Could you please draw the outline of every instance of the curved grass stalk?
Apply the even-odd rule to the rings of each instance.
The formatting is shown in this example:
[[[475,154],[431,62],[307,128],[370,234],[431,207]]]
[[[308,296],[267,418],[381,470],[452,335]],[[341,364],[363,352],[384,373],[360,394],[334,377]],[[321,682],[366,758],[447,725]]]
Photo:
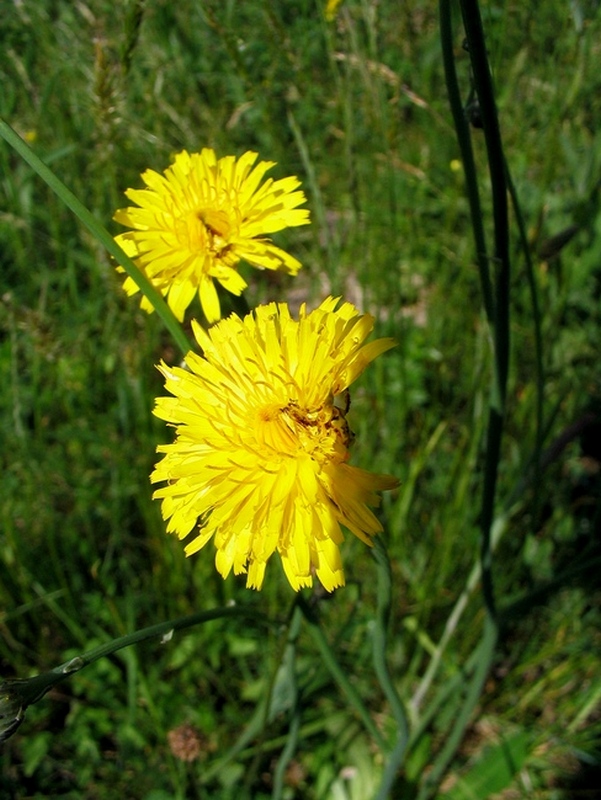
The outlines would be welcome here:
[[[285,788],[285,772],[298,746],[301,724],[301,705],[299,698],[296,669],[296,645],[300,632],[303,615],[296,603],[291,621],[284,655],[281,666],[286,672],[286,676],[289,692],[288,700],[291,706],[290,713],[290,723],[285,745],[280,755],[274,772],[272,796],[273,800],[282,800]]]
[[[477,587],[482,575],[481,563],[479,559],[474,565],[468,577],[465,587],[456,602],[445,624],[444,630],[422,679],[410,702],[411,711],[413,716],[417,716],[421,705],[441,664],[443,655],[457,628],[471,596]],[[511,513],[510,511],[498,516],[491,529],[491,552],[494,552],[506,529]]]
[[[493,261],[496,267],[494,286],[494,301],[486,295],[489,289],[486,278],[482,279],[484,307],[488,314],[494,302],[494,378],[492,384],[486,446],[482,506],[480,518],[481,532],[480,558],[484,601],[491,617],[495,617],[495,603],[491,567],[491,535],[502,434],[509,361],[509,281],[510,277],[509,234],[505,161],[478,0],[461,0],[460,5],[473,71],[474,83],[480,105],[491,182],[494,228],[494,252]],[[477,181],[467,126],[461,104],[453,58],[452,23],[450,0],[440,0],[440,35],[450,102],[463,157],[467,160],[466,181],[469,198],[478,197]],[[472,224],[476,241],[482,239],[479,204],[470,203],[472,211]]]
[[[539,512],[539,492],[541,468],[541,455],[544,438],[544,374],[541,315],[538,297],[538,289],[523,217],[519,201],[509,168],[505,161],[506,178],[518,229],[521,247],[524,254],[526,273],[531,299],[534,336],[536,374],[536,425],[533,469],[534,467],[533,488],[534,493],[533,508],[533,528],[537,523]]]
[[[489,614],[495,618],[495,603],[491,569],[490,533],[493,520],[496,485],[504,418],[509,361],[509,313],[510,260],[509,251],[509,229],[505,159],[478,0],[460,0],[461,10],[473,71],[474,83],[479,101],[488,160],[493,206],[494,236],[494,262],[496,266],[494,336],[495,347],[494,356],[495,371],[492,389],[487,442],[481,520],[481,552],[483,595]]]
[[[484,633],[476,657],[476,663],[473,675],[467,689],[466,697],[442,749],[437,756],[431,771],[422,785],[417,796],[417,800],[427,800],[432,797],[459,747],[479,699],[494,656],[498,635],[498,627],[496,621],[487,615],[485,620]]]
[[[106,229],[62,182],[4,120],[0,119],[0,135],[23,159],[73,213],[134,281],[149,301],[183,353],[187,353],[192,348],[189,340],[162,296],[137,266],[124,252]]]
[[[78,671],[100,659],[132,645],[159,637],[165,642],[170,640],[174,632],[216,619],[245,616],[257,619],[256,614],[249,609],[227,606],[200,612],[147,627],[118,638],[73,658],[50,671],[24,680],[12,680],[0,682],[0,742],[5,740],[14,733],[23,720],[26,709],[31,705],[37,702],[52,688]]]
[[[497,478],[501,452],[509,361],[509,285],[510,281],[509,228],[505,161],[478,0],[459,0],[473,72],[474,84],[480,107],[490,175],[493,206],[494,236],[493,262],[495,266],[494,298],[487,297],[483,281],[484,306],[488,317],[493,303],[494,364],[485,452],[483,491],[480,518],[481,540],[478,569],[481,575],[483,600],[486,611],[483,633],[474,671],[463,702],[450,732],[419,792],[418,800],[425,800],[432,796],[458,749],[482,691],[493,658],[498,637],[498,625],[492,573],[492,555],[491,536],[493,525]],[[462,146],[462,158],[466,152],[469,168],[465,171],[469,197],[477,196],[477,180],[471,159],[471,148],[466,145],[469,135],[463,114],[454,65],[450,0],[440,0],[440,32],[447,84],[458,138]],[[479,214],[475,217],[472,205],[472,225],[475,237],[479,237],[481,222]],[[467,592],[464,601],[454,607],[460,617],[467,599]],[[451,637],[456,627],[454,622],[445,629],[445,635]]]
[[[397,725],[397,736],[393,749],[389,752],[381,783],[375,800],[386,800],[390,795],[395,777],[405,755],[409,739],[409,730],[406,713],[391,676],[386,659],[387,641],[387,631],[390,615],[392,588],[390,565],[383,541],[379,536],[374,541],[373,554],[377,567],[378,590],[377,595],[378,602],[373,637],[374,664],[376,675],[390,705],[391,711]]]
[[[299,743],[301,727],[301,710],[298,704],[293,710],[285,746],[278,760],[274,774],[274,786],[272,796],[275,800],[279,800],[284,797],[286,770],[296,751]]]
[[[465,176],[465,185],[470,211],[476,256],[485,311],[489,325],[494,326],[495,308],[492,283],[490,275],[489,262],[485,236],[476,169],[469,128],[462,105],[453,52],[452,7],[451,0],[439,0],[439,20],[443,65],[447,92]]]
[[[552,442],[544,453],[538,454],[539,462],[538,467],[534,462],[537,452],[532,453],[524,467],[522,475],[505,501],[501,513],[496,517],[491,530],[491,551],[494,552],[507,529],[511,518],[521,510],[524,493],[539,477],[563,448],[579,434],[583,427],[592,417],[585,416],[569,427]],[[446,622],[444,630],[422,679],[410,702],[410,709],[413,716],[417,717],[421,705],[441,664],[443,654],[455,631],[471,597],[477,587],[481,577],[481,565],[479,559],[474,565],[469,575],[464,588]],[[542,443],[547,437],[564,398],[560,398],[540,434]],[[418,724],[422,726],[423,716]],[[430,714],[430,706],[426,712]]]
[[[444,707],[446,714],[453,703],[459,708],[468,678],[472,675],[477,664],[481,643],[479,641],[468,657],[458,670],[443,683],[429,703],[425,711],[411,732],[409,747],[414,746],[429,727],[440,711]]]
[[[295,676],[289,676],[287,668],[291,658],[290,643],[296,641],[302,615],[299,611],[296,596],[288,613],[286,638],[278,647],[274,661],[276,665],[269,678],[266,690],[263,694],[250,720],[233,744],[221,757],[203,769],[201,781],[206,785],[248,747],[254,739],[258,739],[257,743],[247,751],[256,759],[263,754],[266,744],[262,737],[267,725],[279,710],[275,696],[277,691],[278,676],[283,676],[284,680],[293,681],[293,691],[296,692],[296,685]],[[252,774],[250,769],[247,774]]]
[[[386,743],[381,733],[375,725],[369,713],[357,691],[350,682],[346,674],[337,661],[313,611],[303,596],[298,595],[298,604],[308,624],[309,631],[320,652],[325,665],[340,688],[346,696],[362,721],[365,727],[381,750],[386,752]]]
[[[491,533],[493,524],[496,487],[502,435],[509,360],[509,279],[510,275],[509,236],[505,160],[479,7],[477,0],[461,0],[460,4],[473,71],[474,82],[479,102],[487,151],[493,203],[494,233],[494,263],[496,267],[494,286],[494,298],[488,295],[492,288],[487,269],[480,268],[484,307],[490,320],[493,309],[494,366],[486,444],[482,504],[480,518],[481,535],[480,568],[484,601],[489,615],[494,620],[496,611],[492,575]],[[483,241],[483,235],[476,174],[468,127],[463,112],[454,63],[451,0],[440,0],[439,5],[441,42],[448,93],[466,174],[466,185],[472,213],[472,225],[477,249]]]

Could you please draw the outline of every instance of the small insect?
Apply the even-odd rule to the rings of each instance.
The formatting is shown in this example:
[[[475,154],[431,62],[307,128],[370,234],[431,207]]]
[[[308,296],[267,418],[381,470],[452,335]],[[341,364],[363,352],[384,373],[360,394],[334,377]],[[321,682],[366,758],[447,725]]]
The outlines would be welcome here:
[[[342,400],[343,404],[342,406],[335,403],[333,404],[345,415],[349,412],[351,404],[351,396],[348,388],[341,393],[337,396],[337,399]]]
[[[335,399],[342,400],[343,404],[342,407],[335,402],[332,408],[332,424],[341,435],[343,443],[347,447],[351,445],[355,438],[355,434],[350,428],[347,420],[346,415],[350,409],[351,401],[350,391],[346,389]]]

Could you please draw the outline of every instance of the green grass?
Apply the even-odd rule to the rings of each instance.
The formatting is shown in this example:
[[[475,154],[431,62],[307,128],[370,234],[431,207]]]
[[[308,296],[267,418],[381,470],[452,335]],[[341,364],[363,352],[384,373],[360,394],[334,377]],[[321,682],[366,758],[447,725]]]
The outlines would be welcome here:
[[[399,476],[401,486],[382,506],[394,589],[386,655],[394,683],[408,709],[413,739],[391,797],[416,798],[446,739],[465,689],[463,671],[482,634],[483,608],[478,584],[469,594],[431,684],[422,683],[433,654],[478,557],[485,428],[493,362],[472,242],[469,211],[442,71],[436,3],[346,0],[333,24],[325,23],[319,2],[167,3],[49,2],[6,4],[1,16],[0,112],[110,232],[118,233],[112,215],[146,167],[162,171],[177,151],[212,146],[222,155],[253,149],[278,164],[273,176],[298,175],[309,198],[313,225],[277,236],[305,265],[297,279],[248,272],[250,304],[274,299],[315,304],[328,293],[341,294],[376,316],[377,336],[394,335],[399,346],[375,362],[354,388],[349,419],[356,436],[353,463]],[[3,747],[0,797],[268,798],[290,727],[289,691],[301,696],[300,741],[283,779],[282,798],[365,800],[375,796],[386,761],[324,663],[305,623],[296,641],[296,689],[284,680],[272,716],[258,714],[253,733],[226,767],[220,763],[272,689],[284,651],[292,594],[275,559],[260,595],[216,574],[210,549],[186,560],[180,543],[167,535],[147,477],[169,432],[150,412],[163,383],[153,364],[180,358],[168,333],[121,292],[121,280],[103,249],[12,149],[0,142],[0,454],[0,664],[2,678],[26,678],[129,631],[234,600],[273,622],[266,630],[228,619],[175,635],[170,644],[145,643],[93,664],[51,691]],[[499,606],[508,611],[490,674],[463,742],[444,776],[439,795],[460,798],[506,790],[506,796],[568,798],[575,787],[594,789],[601,758],[599,658],[600,411],[601,231],[599,211],[601,10],[596,2],[509,3],[482,8],[506,155],[524,215],[542,312],[545,435],[541,471],[532,473],[536,444],[536,365],[532,307],[516,225],[512,216],[511,363],[496,510],[501,537],[492,564]],[[377,595],[376,565],[362,544],[348,537],[343,552],[348,586],[329,599],[308,592],[333,653],[388,743],[395,741],[396,721],[373,666],[372,642]],[[482,132],[472,129],[486,235],[492,242],[491,199]],[[198,759],[186,763],[172,754],[168,734],[187,723],[201,744]],[[456,14],[455,57],[463,98],[470,93],[470,67]],[[573,237],[562,247],[560,234],[572,226]]]

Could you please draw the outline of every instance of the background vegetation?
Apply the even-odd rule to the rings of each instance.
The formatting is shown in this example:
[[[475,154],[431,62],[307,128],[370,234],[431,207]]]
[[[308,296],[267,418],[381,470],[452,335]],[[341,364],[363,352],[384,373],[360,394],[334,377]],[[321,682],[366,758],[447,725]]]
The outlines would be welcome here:
[[[249,303],[278,299],[315,304],[328,293],[341,294],[377,317],[377,335],[395,335],[400,346],[376,362],[353,393],[350,420],[355,435],[354,464],[399,476],[402,487],[384,502],[383,517],[394,585],[388,658],[415,734],[393,797],[416,798],[458,709],[463,668],[480,635],[483,612],[477,582],[468,580],[477,556],[483,443],[491,370],[491,345],[482,305],[463,178],[442,72],[436,2],[348,0],[328,23],[320,1],[224,2],[0,0],[0,112],[96,216],[117,233],[112,215],[145,168],[164,169],[176,151],[212,146],[222,155],[253,149],[278,163],[273,175],[298,174],[309,197],[314,225],[281,234],[278,240],[304,262],[298,279],[250,273]],[[19,732],[3,746],[0,797],[269,798],[289,723],[285,710],[274,714],[227,766],[219,761],[254,715],[282,657],[292,592],[274,560],[260,595],[216,574],[210,549],[186,561],[181,544],[167,536],[148,482],[157,444],[170,435],[149,413],[163,386],[153,364],[180,358],[161,324],[125,296],[110,258],[24,162],[5,144],[0,145],[0,437],[0,662],[2,679],[27,677],[136,628],[235,600],[274,622],[267,629],[229,619],[177,634],[169,644],[143,644],[90,666],[31,708]],[[599,570],[601,247],[601,8],[598,0],[551,0],[537,4],[507,0],[482,6],[506,153],[527,225],[542,314],[544,377],[544,443],[536,459],[536,364],[532,307],[521,249],[513,236],[512,358],[497,507],[494,575],[498,597],[515,603],[471,726],[442,783],[440,797],[583,797],[599,783],[601,720]],[[313,639],[301,628],[296,661],[303,711],[300,746],[288,764],[281,797],[370,799],[379,783],[381,755],[321,661]],[[395,725],[371,661],[376,594],[373,558],[350,536],[343,551],[348,585],[331,598],[307,592],[336,655],[385,736]],[[482,132],[472,129],[488,232],[491,208]],[[457,14],[456,62],[464,98],[470,96],[470,71]],[[464,597],[445,650],[437,647],[453,610]],[[431,704],[449,684],[458,688],[435,707]],[[431,682],[428,668],[433,656],[441,662]]]

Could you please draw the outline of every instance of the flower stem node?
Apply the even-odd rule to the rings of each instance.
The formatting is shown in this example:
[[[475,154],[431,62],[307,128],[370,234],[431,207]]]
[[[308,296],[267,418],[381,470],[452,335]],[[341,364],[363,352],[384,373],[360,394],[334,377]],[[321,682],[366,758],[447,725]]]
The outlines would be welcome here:
[[[373,317],[360,314],[354,306],[329,297],[313,312],[301,307],[298,321],[292,318],[286,304],[263,305],[242,319],[234,314],[206,331],[193,321],[193,329],[204,356],[189,352],[185,358],[187,369],[159,365],[171,396],[158,398],[154,414],[176,427],[175,442],[157,448],[164,456],[151,475],[151,481],[166,483],[153,494],[162,501],[162,515],[168,522],[167,530],[182,539],[195,534],[185,549],[190,556],[212,539],[216,548],[216,567],[221,575],[247,573],[247,587],[261,589],[268,559],[277,550],[288,579],[294,589],[311,586],[315,574],[329,592],[345,583],[339,548],[343,526],[369,545],[382,526],[368,506],[379,505],[379,491],[396,487],[397,481],[392,476],[372,474],[349,464],[351,437],[345,410],[334,403],[375,357],[394,346],[394,340],[386,338],[363,344],[373,327]]]

